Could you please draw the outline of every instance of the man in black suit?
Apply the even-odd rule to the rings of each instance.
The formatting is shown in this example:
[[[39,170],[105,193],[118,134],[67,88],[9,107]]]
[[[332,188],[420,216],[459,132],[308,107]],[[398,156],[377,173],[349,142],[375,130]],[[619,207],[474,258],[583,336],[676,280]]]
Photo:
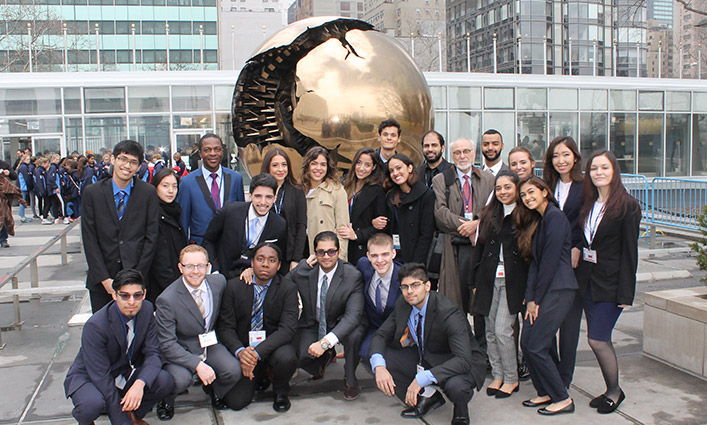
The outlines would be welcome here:
[[[340,249],[339,242],[336,234],[330,231],[325,231],[316,235],[313,243],[317,264],[311,268],[305,259],[286,276],[285,280],[293,281],[298,289],[302,304],[302,310],[298,327],[298,347],[299,367],[313,375],[312,380],[322,379],[326,368],[335,354],[335,345],[341,341],[347,346],[350,335],[358,325],[363,308],[363,282],[360,272],[352,265],[339,259]],[[345,378],[346,392],[350,392],[349,386],[355,382],[355,370],[347,359],[345,367]],[[355,362],[360,361],[356,355]]]
[[[113,282],[112,301],[90,317],[84,326],[81,339],[81,347],[64,381],[65,394],[72,399],[74,406],[72,414],[79,424],[91,424],[106,410],[112,424],[146,424],[140,418],[150,411],[154,404],[172,391],[174,382],[169,373],[162,369],[162,362],[154,319],[152,303],[144,301],[146,289],[142,275],[134,269],[124,269],[117,273]]]
[[[488,129],[482,134],[481,150],[484,160],[481,170],[490,172],[495,177],[500,171],[508,169],[508,166],[502,161],[501,154],[504,146],[501,133],[494,129]]]
[[[371,343],[371,366],[374,371],[378,388],[389,396],[396,395],[411,407],[400,412],[403,417],[420,418],[432,409],[443,405],[445,401],[441,394],[432,388],[431,384],[437,384],[454,404],[453,425],[469,425],[468,404],[472,397],[474,388],[481,389],[485,376],[485,361],[484,356],[474,338],[466,316],[457,305],[438,292],[430,292],[431,286],[423,264],[407,263],[399,269],[400,286],[403,296],[397,301],[395,309],[375,334]]]
[[[103,180],[87,187],[82,197],[82,210],[81,227],[84,250],[88,266],[86,285],[89,291],[92,310],[94,314],[111,300],[113,279],[120,270],[127,268],[134,268],[141,272],[143,276],[148,276],[157,245],[160,212],[158,200],[154,187],[138,179],[134,178],[144,154],[142,146],[133,140],[123,140],[113,148],[113,171],[112,178]]]
[[[284,253],[287,244],[286,221],[272,210],[278,183],[272,175],[264,173],[253,177],[250,184],[250,194],[251,202],[232,202],[227,204],[215,214],[204,235],[203,245],[207,250],[212,261],[213,270],[225,275],[228,280],[239,276],[244,269],[249,267],[254,247],[260,242],[272,242],[278,245]]]
[[[243,376],[249,378],[240,380],[236,385],[224,398],[228,405],[238,411],[251,403],[256,389],[265,390],[272,379],[274,394],[273,409],[278,412],[284,412],[290,409],[289,392],[289,380],[297,369],[297,359],[294,341],[298,317],[297,289],[292,282],[282,279],[277,273],[281,266],[283,256],[279,246],[269,242],[262,242],[255,247],[251,261],[253,272],[253,279],[250,283],[237,278],[229,281],[223,298],[221,311],[217,328],[217,335],[227,349],[240,359]]]
[[[424,180],[426,186],[432,189],[432,178],[443,172],[450,167],[450,163],[444,159],[445,145],[444,137],[438,131],[430,130],[423,135],[422,140],[422,148],[425,159],[422,164],[418,167],[418,174],[419,178]]]

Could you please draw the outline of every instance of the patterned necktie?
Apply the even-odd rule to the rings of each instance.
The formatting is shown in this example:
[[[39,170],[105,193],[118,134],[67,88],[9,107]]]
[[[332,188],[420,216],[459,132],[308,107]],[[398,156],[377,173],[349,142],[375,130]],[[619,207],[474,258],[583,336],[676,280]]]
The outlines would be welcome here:
[[[422,316],[419,312],[417,316],[416,333],[417,340],[419,359],[419,364],[422,364],[423,356],[423,343]]]
[[[327,330],[326,321],[326,297],[328,289],[328,281],[327,274],[323,276],[320,292],[319,302],[320,300],[319,318],[318,339],[321,340],[326,334],[326,328]]]
[[[120,190],[117,195],[118,196],[117,213],[117,214],[119,221],[122,220],[123,215],[125,210],[125,197],[127,196],[127,192]]]
[[[385,307],[383,303],[384,302],[382,296],[382,279],[378,278],[377,286],[375,292],[375,297],[376,301],[375,301],[378,312],[382,313]]]
[[[202,290],[200,289],[195,289],[192,293],[192,295],[201,314],[205,320],[206,314],[204,301],[202,297]]]
[[[126,353],[128,352],[134,338],[134,319],[130,319],[126,324],[127,328],[127,335],[126,337],[127,341],[126,348]]]
[[[259,331],[263,329],[263,308],[264,298],[262,294],[266,286],[261,286],[256,283],[252,285],[254,288],[254,296],[251,319],[251,331]]]
[[[469,176],[465,175],[464,178],[463,190],[464,204],[464,213],[471,213],[472,211],[471,189],[469,180]]]
[[[221,208],[220,195],[220,190],[218,186],[217,181],[218,174],[216,173],[211,173],[210,176],[212,180],[211,185],[210,193],[211,193],[212,198],[217,210]]]
[[[253,218],[250,222],[248,233],[248,246],[251,246],[255,244],[255,240],[256,240],[259,221],[257,218]]]

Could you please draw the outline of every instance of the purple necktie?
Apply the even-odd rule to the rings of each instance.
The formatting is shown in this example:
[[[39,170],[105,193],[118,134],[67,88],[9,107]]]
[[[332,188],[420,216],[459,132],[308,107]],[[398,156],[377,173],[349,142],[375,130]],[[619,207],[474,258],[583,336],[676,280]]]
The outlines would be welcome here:
[[[210,192],[211,190],[211,195],[217,210],[221,208],[220,197],[220,191],[216,180],[218,176],[217,173],[211,173],[210,176],[212,179],[211,187]]]

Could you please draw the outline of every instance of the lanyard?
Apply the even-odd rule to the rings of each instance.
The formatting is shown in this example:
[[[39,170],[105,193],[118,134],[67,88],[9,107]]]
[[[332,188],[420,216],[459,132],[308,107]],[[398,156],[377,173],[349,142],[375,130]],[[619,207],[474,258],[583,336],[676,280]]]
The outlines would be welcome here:
[[[284,196],[285,188],[284,183],[280,188],[279,194],[281,194],[279,204],[276,201],[275,205],[274,203],[275,211],[279,216],[281,214],[282,206],[282,204],[284,200]]]
[[[606,204],[603,204],[596,218],[592,224],[592,219],[594,208],[590,211],[590,214],[588,220],[589,227],[590,233],[590,241],[589,239],[590,248],[592,243],[600,222],[602,218],[604,213],[604,209]]]

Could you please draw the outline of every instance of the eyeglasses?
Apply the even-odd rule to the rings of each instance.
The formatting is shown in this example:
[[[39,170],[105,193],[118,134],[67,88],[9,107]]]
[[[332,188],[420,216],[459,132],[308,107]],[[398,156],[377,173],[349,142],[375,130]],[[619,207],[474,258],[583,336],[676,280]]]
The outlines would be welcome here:
[[[409,285],[400,285],[400,289],[403,293],[416,290],[420,288],[425,283],[421,281],[416,281]]]
[[[132,160],[127,157],[123,155],[116,157],[117,161],[123,164],[128,164],[133,168],[138,166],[139,164],[140,163],[136,160]]]
[[[338,253],[339,249],[335,249],[323,250],[320,249],[315,251],[316,256],[320,257],[324,257],[325,255],[331,257],[333,257]]]
[[[132,294],[123,292],[118,292],[117,295],[119,296],[122,301],[127,302],[129,301],[131,297],[136,301],[140,301],[144,299],[145,293],[143,292],[137,292]]]
[[[181,264],[184,269],[188,272],[190,272],[196,269],[199,271],[205,271],[207,267],[208,264]]]
[[[452,154],[454,157],[458,157],[462,155],[463,154],[468,157],[471,154],[472,150],[470,149],[466,149],[459,151],[460,150],[453,151]]]

